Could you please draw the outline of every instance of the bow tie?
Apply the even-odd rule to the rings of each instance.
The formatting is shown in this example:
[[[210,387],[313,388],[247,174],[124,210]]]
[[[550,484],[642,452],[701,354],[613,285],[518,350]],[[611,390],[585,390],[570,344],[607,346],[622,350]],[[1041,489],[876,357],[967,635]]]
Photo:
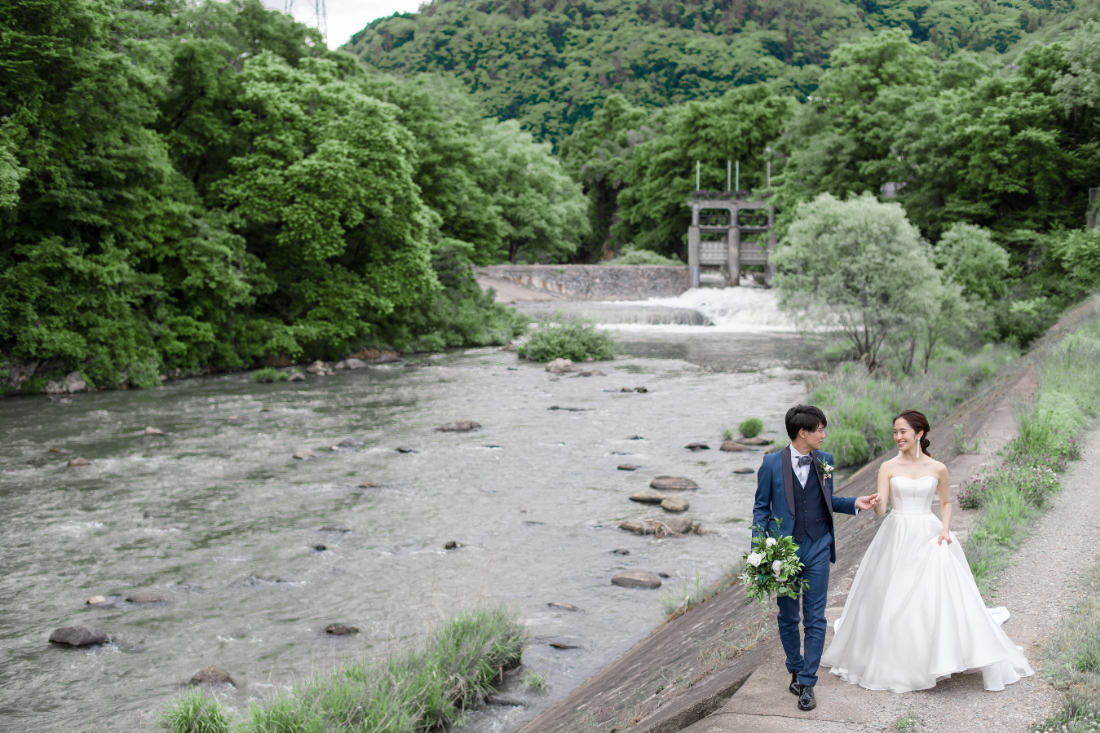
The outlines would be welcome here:
[[[807,456],[798,456],[798,466],[800,467],[811,464],[812,460],[810,456],[806,455]]]

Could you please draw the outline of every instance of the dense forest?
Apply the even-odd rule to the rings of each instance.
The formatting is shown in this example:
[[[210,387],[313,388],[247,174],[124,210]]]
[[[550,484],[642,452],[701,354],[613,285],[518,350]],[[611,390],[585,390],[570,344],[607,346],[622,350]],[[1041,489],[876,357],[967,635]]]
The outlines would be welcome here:
[[[344,50],[328,51],[317,32],[253,0],[13,0],[0,6],[0,346],[5,391],[38,391],[51,376],[77,369],[92,386],[151,386],[169,369],[249,368],[276,356],[294,360],[335,357],[369,346],[419,350],[504,342],[523,328],[514,313],[481,294],[469,266],[503,261],[596,262],[616,253],[682,259],[694,161],[704,161],[703,187],[725,188],[725,160],[740,160],[742,185],[779,203],[784,233],[805,203],[827,194],[843,199],[895,182],[907,216],[933,246],[955,225],[972,227],[1009,259],[986,336],[1026,343],[1061,309],[1095,285],[1095,239],[1081,230],[1090,187],[1100,183],[1100,29],[1088,22],[1091,5],[953,2],[914,6],[815,0],[694,5],[623,0],[569,4],[439,2],[373,23]],[[763,191],[769,161],[773,189]]]

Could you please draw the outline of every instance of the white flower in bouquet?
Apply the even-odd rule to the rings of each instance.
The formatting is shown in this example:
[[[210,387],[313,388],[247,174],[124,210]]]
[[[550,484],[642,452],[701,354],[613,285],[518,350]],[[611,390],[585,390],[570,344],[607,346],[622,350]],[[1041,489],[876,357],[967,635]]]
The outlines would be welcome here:
[[[770,537],[766,539],[766,547],[770,548],[777,544],[777,540],[773,537]]]
[[[746,562],[755,567],[759,567],[760,564],[763,559],[763,555],[756,553],[751,553],[746,557]]]
[[[782,568],[782,560],[776,560],[772,562],[771,568],[774,575],[779,576]]]

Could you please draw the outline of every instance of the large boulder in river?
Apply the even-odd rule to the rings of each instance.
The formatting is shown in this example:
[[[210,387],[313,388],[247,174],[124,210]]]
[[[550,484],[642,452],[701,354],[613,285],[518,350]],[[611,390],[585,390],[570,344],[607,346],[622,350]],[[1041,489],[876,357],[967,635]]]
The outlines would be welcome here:
[[[720,449],[721,451],[732,452],[740,452],[751,451],[752,448],[742,443],[731,440],[727,440],[722,443]]]
[[[65,380],[65,388],[68,393],[75,393],[85,391],[87,386],[81,375],[77,370],[66,375]]]
[[[584,370],[572,362],[571,360],[558,358],[551,361],[546,365],[545,370],[554,374],[560,374],[570,372],[579,372]]]
[[[750,438],[742,438],[738,440],[739,443],[751,446],[764,446],[769,445],[772,441],[766,438],[760,437],[754,437]]]
[[[628,570],[617,573],[613,576],[611,580],[612,585],[631,588],[654,589],[659,588],[662,584],[661,579],[656,575],[640,570]]]
[[[661,503],[667,496],[661,492],[650,489],[646,489],[638,492],[630,496],[630,500],[641,503]]]
[[[687,491],[700,489],[697,483],[691,480],[683,477],[661,476],[657,476],[650,482],[650,487],[659,491]]]
[[[664,526],[662,522],[646,519],[638,520],[626,520],[619,525],[621,529],[643,535],[654,534],[658,534]]]
[[[229,675],[211,664],[193,675],[190,681],[191,685],[214,684],[221,684],[236,685]]]
[[[106,643],[110,641],[110,635],[103,631],[85,626],[73,626],[54,629],[49,638],[49,643],[76,648],[92,646]]]
[[[701,525],[686,517],[678,517],[670,519],[664,523],[664,527],[670,534],[679,535],[684,535],[693,533],[698,534],[702,534],[702,530]]]
[[[64,383],[51,380],[46,383],[45,392],[49,395],[63,394],[67,391]]]
[[[681,496],[666,496],[661,503],[661,507],[666,510],[672,512],[682,512],[687,510],[690,506],[688,500]]]
[[[307,373],[315,375],[321,375],[328,371],[323,361],[316,361],[306,368]]]

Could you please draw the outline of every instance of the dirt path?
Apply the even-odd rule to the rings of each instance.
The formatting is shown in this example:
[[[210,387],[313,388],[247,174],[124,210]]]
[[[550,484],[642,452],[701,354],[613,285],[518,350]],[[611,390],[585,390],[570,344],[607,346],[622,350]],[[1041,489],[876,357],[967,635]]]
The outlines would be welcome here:
[[[1007,606],[1013,615],[1004,628],[1032,662],[1038,673],[996,694],[983,691],[981,674],[957,675],[932,690],[903,694],[868,690],[844,683],[821,669],[817,689],[818,709],[802,714],[785,688],[790,676],[785,671],[781,649],[774,648],[766,661],[724,707],[687,729],[695,733],[724,733],[728,731],[896,731],[898,720],[910,715],[918,722],[917,730],[950,732],[957,731],[1026,731],[1029,725],[1048,716],[1057,707],[1059,695],[1043,677],[1040,657],[1059,621],[1075,599],[1082,573],[1096,561],[1100,539],[1100,430],[1089,434],[1083,456],[1064,477],[1064,490],[1043,515],[1003,576],[994,604]],[[854,566],[833,581],[827,613],[830,626],[840,615],[855,570]]]

